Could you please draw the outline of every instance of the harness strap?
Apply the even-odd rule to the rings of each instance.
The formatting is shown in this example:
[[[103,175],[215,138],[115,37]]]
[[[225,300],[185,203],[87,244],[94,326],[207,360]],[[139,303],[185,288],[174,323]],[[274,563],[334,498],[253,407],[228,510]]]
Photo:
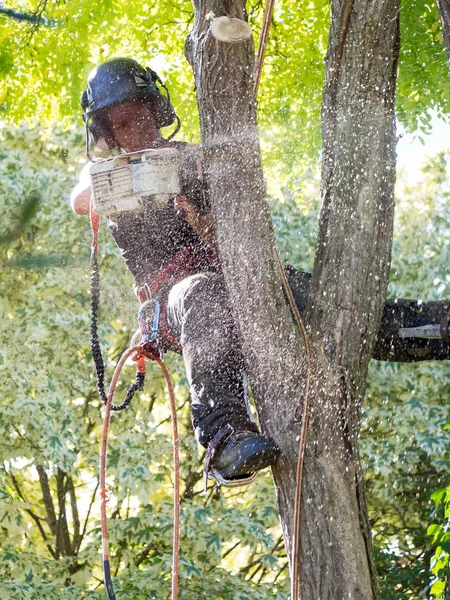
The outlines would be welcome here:
[[[198,273],[202,268],[204,269],[220,271],[220,265],[217,253],[214,249],[198,244],[192,244],[176,254],[149,282],[138,289],[137,294],[139,300],[142,304],[152,298],[159,298],[172,287],[187,277]],[[167,302],[161,302],[159,329],[167,347],[181,354],[182,348],[179,342],[172,333],[167,321]]]

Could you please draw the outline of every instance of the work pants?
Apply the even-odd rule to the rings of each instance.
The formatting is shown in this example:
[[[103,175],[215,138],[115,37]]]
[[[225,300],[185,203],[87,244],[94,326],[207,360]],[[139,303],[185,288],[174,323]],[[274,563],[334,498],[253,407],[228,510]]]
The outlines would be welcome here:
[[[206,447],[217,431],[228,424],[236,430],[246,430],[257,431],[256,425],[251,421],[247,409],[243,379],[244,369],[244,362],[241,348],[235,326],[229,308],[229,304],[222,277],[215,272],[204,272],[187,277],[173,287],[168,295],[167,308],[167,322],[172,333],[181,344],[184,361],[191,394],[193,424],[197,440]]]

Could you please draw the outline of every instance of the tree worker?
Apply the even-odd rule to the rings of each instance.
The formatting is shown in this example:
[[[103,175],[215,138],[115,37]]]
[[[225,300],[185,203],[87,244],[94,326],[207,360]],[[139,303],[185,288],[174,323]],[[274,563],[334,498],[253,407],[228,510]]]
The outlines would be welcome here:
[[[257,471],[274,463],[280,451],[272,438],[260,434],[248,411],[243,357],[215,249],[213,219],[208,204],[208,196],[199,160],[186,161],[180,173],[181,193],[158,210],[119,213],[110,217],[109,228],[133,276],[140,301],[144,302],[150,295],[161,304],[160,335],[164,349],[182,352],[190,388],[193,427],[198,442],[207,448],[205,471],[226,485],[240,485],[250,482]],[[88,156],[91,142],[99,148],[124,153],[147,149],[176,148],[188,155],[193,145],[170,141],[179,128],[180,123],[172,105],[167,90],[155,72],[128,58],[114,58],[102,63],[91,71],[81,102],[86,129]],[[87,164],[83,170],[78,184],[71,194],[71,206],[77,214],[88,215],[90,206],[91,190]],[[160,129],[177,122],[177,127],[167,140],[162,137]]]

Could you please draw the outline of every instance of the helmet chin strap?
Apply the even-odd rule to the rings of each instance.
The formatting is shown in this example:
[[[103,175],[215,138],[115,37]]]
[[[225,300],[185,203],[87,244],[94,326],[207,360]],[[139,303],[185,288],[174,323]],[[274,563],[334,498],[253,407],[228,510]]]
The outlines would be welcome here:
[[[176,121],[177,123],[175,129],[166,139],[166,141],[170,141],[179,131],[181,127],[181,121],[176,113],[175,114]]]

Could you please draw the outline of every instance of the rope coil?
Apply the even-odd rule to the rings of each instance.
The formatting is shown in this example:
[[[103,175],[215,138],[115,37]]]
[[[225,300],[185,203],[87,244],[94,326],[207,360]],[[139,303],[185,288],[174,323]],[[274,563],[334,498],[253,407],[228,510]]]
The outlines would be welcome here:
[[[126,361],[133,356],[139,360],[143,357],[143,345],[138,345],[127,349],[122,355],[116,366],[109,388],[106,402],[100,451],[100,483],[99,487],[101,519],[103,565],[105,584],[109,600],[116,600],[111,577],[109,557],[109,541],[107,523],[107,506],[109,495],[106,486],[106,464],[108,436],[115,389],[121,372]],[[172,574],[172,591],[171,596],[172,600],[177,600],[178,594],[179,555],[180,533],[180,465],[178,431],[175,397],[169,372],[161,358],[153,358],[160,368],[163,374],[168,389],[172,421],[173,439],[174,487],[174,518],[173,541]],[[143,359],[140,368],[142,369]]]

